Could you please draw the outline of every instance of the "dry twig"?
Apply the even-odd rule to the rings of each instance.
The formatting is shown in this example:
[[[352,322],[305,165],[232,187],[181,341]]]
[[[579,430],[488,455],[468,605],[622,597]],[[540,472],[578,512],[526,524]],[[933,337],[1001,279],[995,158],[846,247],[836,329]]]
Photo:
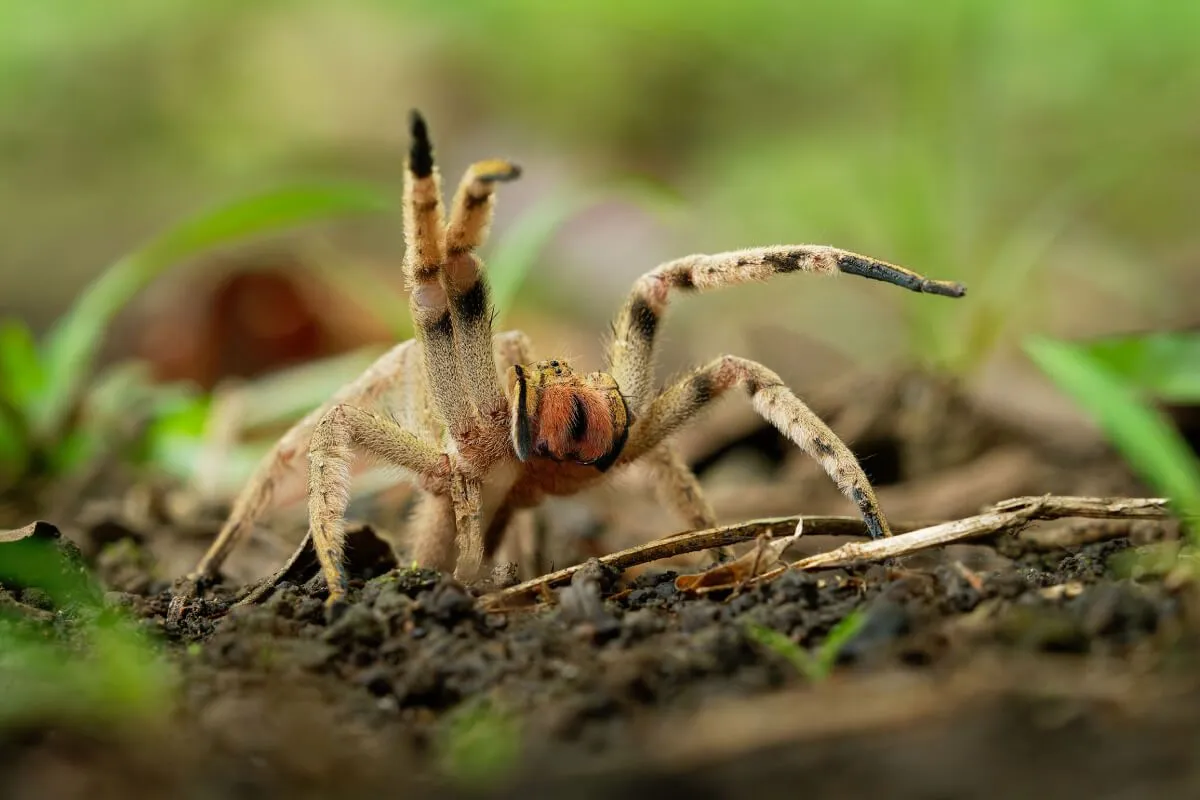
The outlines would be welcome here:
[[[1079,517],[1099,519],[1165,519],[1170,517],[1167,500],[1160,498],[1102,498],[1046,495],[1014,498],[997,503],[977,516],[929,526],[911,525],[893,525],[896,535],[881,539],[846,544],[833,550],[801,559],[750,578],[747,583],[757,583],[774,579],[789,569],[804,570],[842,566],[862,560],[880,560],[905,556],[924,549],[974,538],[1019,530],[1031,521]],[[601,564],[622,569],[686,553],[753,540],[764,534],[773,538],[794,533],[797,525],[802,524],[806,535],[865,533],[858,519],[847,517],[787,517],[761,520],[703,531],[683,533],[617,552],[599,559]],[[550,587],[567,582],[582,565],[577,565],[483,596],[480,601],[488,608],[500,610],[511,604],[519,605],[533,593],[546,593]]]
[[[620,570],[676,556],[756,540],[761,534],[771,538],[794,535],[798,525],[803,525],[804,536],[866,536],[867,532],[861,518],[845,516],[791,516],[764,519],[699,531],[682,532],[610,554],[598,559],[602,565],[614,567]],[[506,605],[506,601],[518,600],[525,597],[568,582],[583,564],[565,568],[484,596],[481,600],[489,607],[498,609]],[[922,527],[924,523],[892,523],[893,531],[911,531]]]

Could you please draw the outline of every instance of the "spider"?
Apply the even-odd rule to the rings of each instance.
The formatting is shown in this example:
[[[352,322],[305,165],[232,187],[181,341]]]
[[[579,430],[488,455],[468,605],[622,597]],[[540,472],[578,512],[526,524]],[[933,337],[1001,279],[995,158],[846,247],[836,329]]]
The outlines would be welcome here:
[[[516,510],[535,507],[548,495],[567,496],[596,485],[627,465],[642,461],[665,489],[675,510],[696,527],[712,527],[716,520],[695,476],[670,443],[670,437],[716,398],[739,386],[758,413],[816,461],[858,509],[872,539],[891,534],[862,466],[840,438],[765,365],[726,354],[656,390],[653,376],[656,338],[672,292],[688,293],[753,282],[788,273],[851,274],[934,295],[963,297],[961,284],[929,279],[904,268],[829,246],[783,245],[687,256],[660,265],[639,278],[612,326],[605,371],[582,373],[564,359],[534,360],[529,339],[519,330],[493,334],[488,284],[478,250],[488,238],[497,184],[519,178],[520,167],[503,159],[477,162],[465,170],[446,219],[440,179],[425,119],[414,109],[404,181],[405,278],[416,337],[399,344],[286,433],[256,468],[213,544],[176,595],[175,613],[203,581],[215,579],[224,560],[272,503],[274,489],[302,452],[308,451],[308,521],[331,606],[345,601],[348,580],[343,562],[344,518],[350,492],[349,464],[356,451],[404,469],[419,488],[411,522],[412,560],[470,583],[494,558]]]

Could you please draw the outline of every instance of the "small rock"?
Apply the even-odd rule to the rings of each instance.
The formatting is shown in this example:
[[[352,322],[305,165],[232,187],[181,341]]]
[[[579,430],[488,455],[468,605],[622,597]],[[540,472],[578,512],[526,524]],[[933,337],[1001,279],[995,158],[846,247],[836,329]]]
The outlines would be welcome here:
[[[576,625],[586,625],[592,627],[594,635],[606,637],[617,632],[620,626],[615,617],[606,609],[602,594],[602,570],[597,560],[593,559],[574,575],[570,585],[558,591],[560,613],[565,622]]]
[[[420,605],[427,614],[438,622],[448,626],[473,615],[475,611],[475,601],[461,585],[450,579],[444,579],[430,592],[421,598]]]
[[[689,603],[682,608],[679,615],[680,626],[681,630],[687,633],[693,633],[710,627],[721,618],[722,607],[715,603],[707,600],[701,600]]]

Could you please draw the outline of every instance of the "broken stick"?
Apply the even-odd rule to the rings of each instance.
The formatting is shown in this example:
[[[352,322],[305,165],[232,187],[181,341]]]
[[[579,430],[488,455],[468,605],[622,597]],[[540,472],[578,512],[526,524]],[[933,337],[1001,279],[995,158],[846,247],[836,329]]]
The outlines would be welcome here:
[[[1165,519],[1171,516],[1168,500],[1161,498],[1105,498],[1045,495],[1013,498],[996,504],[977,516],[933,525],[892,525],[896,535],[875,540],[849,543],[833,550],[804,558],[753,577],[748,583],[759,583],[773,579],[790,569],[803,570],[841,566],[863,560],[880,560],[908,555],[928,548],[984,536],[1016,531],[1032,521],[1079,517],[1098,519]],[[845,533],[854,520],[846,517],[784,517],[676,535],[614,553],[599,559],[601,564],[622,569],[677,555],[752,540],[763,534],[772,537],[790,535],[801,522],[807,535]],[[528,596],[568,581],[582,565],[575,565],[484,596],[480,600],[489,609],[500,610],[510,603],[519,603]]]

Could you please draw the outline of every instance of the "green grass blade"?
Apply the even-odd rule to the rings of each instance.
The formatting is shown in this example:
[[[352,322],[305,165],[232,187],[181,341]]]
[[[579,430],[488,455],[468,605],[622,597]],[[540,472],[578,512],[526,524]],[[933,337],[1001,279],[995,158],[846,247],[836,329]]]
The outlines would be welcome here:
[[[33,334],[26,325],[17,320],[0,320],[0,399],[7,401],[11,407],[25,413],[42,387],[44,379],[44,371]]]
[[[861,610],[857,610],[847,615],[833,627],[819,649],[816,658],[822,678],[831,673],[843,648],[861,631],[867,620],[867,614]]]
[[[284,187],[245,197],[193,216],[112,265],[85,290],[72,309],[55,324],[46,343],[43,357],[48,379],[38,407],[37,428],[42,434],[55,430],[74,402],[80,385],[91,366],[105,329],[116,314],[146,285],[178,262],[213,248],[228,245],[256,235],[279,231],[309,222],[352,214],[375,213],[391,210],[394,205],[390,197],[371,187],[353,184],[333,184]]]
[[[746,626],[745,632],[751,640],[774,652],[792,664],[795,669],[809,680],[818,681],[824,677],[819,664],[810,653],[783,633],[762,625],[752,623]]]
[[[1196,520],[1200,518],[1200,465],[1187,445],[1162,414],[1141,399],[1122,377],[1089,353],[1085,347],[1042,337],[1032,337],[1025,342],[1025,350],[1037,365],[1086,411],[1092,416],[1137,474],[1157,491],[1169,498],[1194,535],[1200,535]]]
[[[28,414],[32,399],[40,387],[44,376],[32,333],[25,325],[16,320],[5,320],[0,325],[0,481],[4,484],[17,478],[24,472],[31,454],[28,439]]]
[[[1155,332],[1140,335],[1108,337],[1080,346],[1093,358],[1135,389],[1149,397],[1166,402],[1192,403],[1200,401],[1200,332]]]

